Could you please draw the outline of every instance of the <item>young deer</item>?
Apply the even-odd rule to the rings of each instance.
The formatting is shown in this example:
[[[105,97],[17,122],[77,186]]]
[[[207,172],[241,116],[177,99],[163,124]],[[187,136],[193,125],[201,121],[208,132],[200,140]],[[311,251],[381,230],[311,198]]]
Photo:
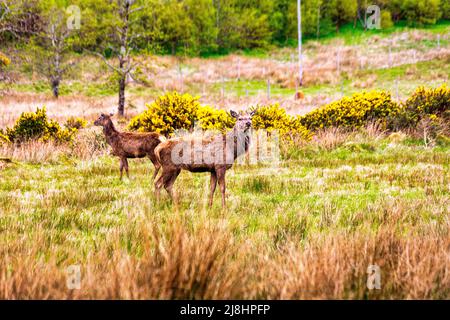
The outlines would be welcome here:
[[[221,190],[222,198],[222,206],[225,207],[225,176],[226,170],[230,169],[236,158],[248,151],[250,143],[251,119],[254,113],[240,115],[233,111],[229,113],[237,120],[233,129],[225,135],[216,135],[207,139],[183,138],[174,138],[161,143],[155,148],[155,153],[162,167],[162,174],[155,183],[155,188],[156,198],[159,199],[160,191],[163,185],[173,201],[173,195],[172,188],[175,181],[182,169],[194,172],[211,172],[210,185],[209,205],[212,206],[214,193],[218,182]]]
[[[161,166],[157,160],[154,152],[157,145],[163,141],[161,136],[156,133],[143,133],[121,132],[116,130],[111,119],[113,114],[108,115],[102,114],[94,123],[94,125],[103,127],[103,131],[106,137],[106,141],[112,148],[112,154],[120,158],[120,179],[122,179],[123,169],[125,169],[126,173],[129,178],[128,163],[128,158],[138,158],[149,157],[155,168],[153,178],[154,180]]]

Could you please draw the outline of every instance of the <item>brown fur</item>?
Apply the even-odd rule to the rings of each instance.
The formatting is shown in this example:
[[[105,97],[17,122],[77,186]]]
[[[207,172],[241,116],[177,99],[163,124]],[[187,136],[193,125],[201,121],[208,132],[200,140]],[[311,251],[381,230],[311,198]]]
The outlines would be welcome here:
[[[210,187],[209,205],[212,206],[214,192],[218,183],[220,187],[222,196],[222,206],[225,207],[225,188],[226,190],[225,176],[226,170],[230,169],[236,158],[248,151],[250,140],[249,130],[251,126],[251,115],[240,116],[232,110],[231,114],[238,119],[237,120],[235,127],[225,135],[218,135],[200,140],[193,138],[176,138],[165,141],[156,147],[155,152],[158,160],[162,166],[162,174],[155,183],[156,198],[159,199],[160,191],[163,186],[173,200],[173,194],[172,187],[181,170],[187,170],[193,172],[211,172]],[[174,161],[173,154],[177,155],[177,150],[180,151],[180,155],[186,150],[190,150],[191,154],[187,158],[191,161],[181,162]],[[193,161],[196,155],[200,155],[200,160],[202,154],[211,155],[210,161]]]
[[[156,168],[153,177],[154,180],[161,166],[157,160],[154,152],[157,145],[161,143],[161,136],[156,133],[143,133],[121,132],[116,130],[110,116],[103,114],[94,122],[95,125],[103,127],[103,131],[105,135],[107,143],[112,147],[112,154],[120,158],[120,179],[122,179],[123,169],[125,169],[126,173],[129,178],[128,163],[127,158],[139,158],[148,157]]]

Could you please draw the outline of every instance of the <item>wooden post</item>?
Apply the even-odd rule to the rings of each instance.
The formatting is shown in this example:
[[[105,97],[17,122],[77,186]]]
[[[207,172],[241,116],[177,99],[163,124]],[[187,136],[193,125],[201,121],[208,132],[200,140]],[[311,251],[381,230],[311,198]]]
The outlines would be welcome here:
[[[183,78],[181,64],[178,64],[179,78],[180,87],[180,91],[183,92],[184,87]]]
[[[270,93],[271,95],[270,88],[270,78],[268,78],[267,81],[267,98],[270,99]]]
[[[391,51],[392,47],[391,49],[392,45],[392,42],[389,42],[388,55],[388,65],[391,69],[392,65],[392,49]]]
[[[299,86],[302,86],[303,82],[303,66],[302,47],[302,37],[301,18],[301,0],[297,0],[297,5],[298,35],[298,47],[299,67]]]
[[[224,78],[222,75],[221,85],[222,83],[221,90],[221,98],[223,102],[224,99],[225,91]]]
[[[237,80],[240,81],[241,70],[240,59],[238,59],[237,72]]]
[[[337,48],[336,57],[336,66],[338,75],[340,76],[340,52],[339,48]]]
[[[395,88],[396,96],[396,100],[399,101],[399,91],[398,84],[399,80],[398,82],[398,76],[395,81]]]

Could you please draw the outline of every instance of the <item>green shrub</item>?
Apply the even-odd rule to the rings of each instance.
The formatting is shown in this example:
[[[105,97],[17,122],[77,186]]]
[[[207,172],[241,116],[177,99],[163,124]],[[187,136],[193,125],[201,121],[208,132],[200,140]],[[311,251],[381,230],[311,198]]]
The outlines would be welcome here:
[[[224,110],[219,110],[206,106],[201,106],[198,101],[198,97],[193,97],[188,94],[181,95],[175,92],[169,93],[156,99],[153,103],[147,105],[147,110],[132,119],[128,125],[128,129],[146,132],[150,131],[160,133],[169,136],[176,130],[183,129],[190,131],[194,129],[196,121],[202,129],[214,129],[223,130],[234,125],[234,121],[232,117],[227,114]]]
[[[256,112],[252,119],[253,126],[256,130],[261,129],[268,130],[266,131],[271,132],[275,130],[279,132],[281,136],[286,138],[287,136],[293,138],[294,136],[298,136],[303,139],[309,140],[311,138],[311,134],[300,121],[296,118],[287,114],[285,109],[281,108],[277,103],[273,105],[263,106],[256,107]]]
[[[384,29],[388,29],[394,26],[392,19],[391,12],[386,10],[382,10],[380,19],[381,21],[381,28]]]
[[[74,135],[78,131],[75,129],[62,129],[60,125],[56,121],[48,119],[45,107],[41,109],[37,108],[36,112],[24,112],[17,120],[13,128],[6,128],[6,134],[11,142],[22,142],[30,140],[39,140],[44,141],[53,140],[59,142],[67,142],[72,140]]]
[[[64,125],[67,129],[76,129],[78,130],[86,127],[87,126],[87,122],[85,119],[78,117],[69,117],[66,121]]]
[[[363,92],[354,94],[352,97],[345,97],[339,100],[326,105],[314,110],[303,116],[299,116],[300,123],[310,130],[314,130],[322,128],[333,127],[357,128],[365,125],[370,122],[376,122],[385,126],[389,118],[394,117],[401,111],[400,106],[391,99],[390,93],[383,91],[373,91],[371,92]]]
[[[437,120],[442,119],[443,121],[448,123],[450,120],[450,90],[445,84],[435,89],[422,87],[417,88],[411,97],[407,99],[403,105],[402,112],[391,122],[391,126],[396,129],[409,128],[415,127],[420,120],[429,118]]]

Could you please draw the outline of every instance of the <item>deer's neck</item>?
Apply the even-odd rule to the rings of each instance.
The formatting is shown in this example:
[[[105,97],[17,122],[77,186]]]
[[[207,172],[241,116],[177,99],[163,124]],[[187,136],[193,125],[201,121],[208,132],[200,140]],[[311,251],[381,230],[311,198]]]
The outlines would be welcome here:
[[[115,128],[111,120],[103,127],[103,131],[105,135],[107,142],[107,143],[111,145],[117,138],[119,133]]]
[[[248,151],[250,144],[250,131],[241,131],[235,128],[227,134],[226,143],[227,153],[233,153],[233,159],[235,159]]]

